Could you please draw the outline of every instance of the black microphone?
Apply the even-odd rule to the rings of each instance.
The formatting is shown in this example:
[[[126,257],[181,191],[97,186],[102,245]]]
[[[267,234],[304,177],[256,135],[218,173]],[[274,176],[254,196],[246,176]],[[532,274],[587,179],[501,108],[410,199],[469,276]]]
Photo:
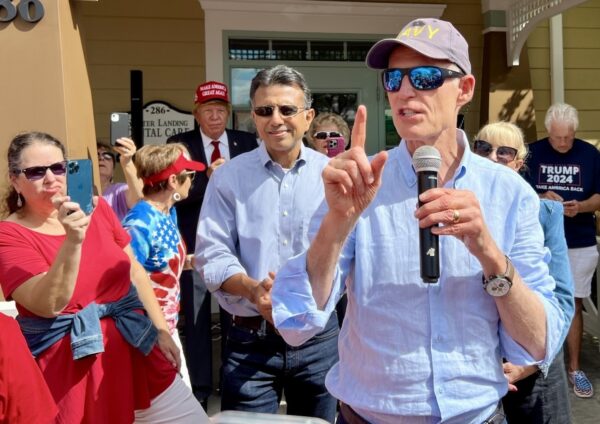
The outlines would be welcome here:
[[[414,152],[412,160],[414,168],[417,174],[418,184],[418,194],[421,194],[429,189],[437,187],[438,183],[438,172],[441,166],[441,156],[439,152],[435,147],[429,146],[421,146]],[[432,233],[431,227],[419,228],[420,260],[420,265],[421,277],[424,283],[437,283],[440,275],[439,258],[439,236]],[[423,205],[419,199],[419,206]]]

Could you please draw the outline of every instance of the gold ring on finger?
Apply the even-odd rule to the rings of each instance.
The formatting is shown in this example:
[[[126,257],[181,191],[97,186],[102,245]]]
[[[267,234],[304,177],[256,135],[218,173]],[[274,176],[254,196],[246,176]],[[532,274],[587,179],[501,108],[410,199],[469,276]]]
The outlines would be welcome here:
[[[455,209],[454,211],[453,209],[452,223],[457,224],[460,220],[460,215],[459,211]]]

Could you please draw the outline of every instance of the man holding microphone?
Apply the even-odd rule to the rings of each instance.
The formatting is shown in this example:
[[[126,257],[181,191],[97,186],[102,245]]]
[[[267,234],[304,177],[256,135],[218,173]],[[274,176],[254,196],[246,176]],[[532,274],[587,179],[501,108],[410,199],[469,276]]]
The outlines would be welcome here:
[[[338,423],[501,423],[504,419],[499,401],[508,389],[502,368],[502,356],[517,364],[538,364],[545,369],[559,348],[557,341],[565,320],[552,293],[554,282],[548,273],[541,228],[537,219],[539,202],[533,190],[514,172],[470,153],[467,136],[455,126],[460,108],[472,100],[475,85],[465,39],[449,22],[433,19],[418,19],[407,24],[396,38],[381,40],[368,52],[367,66],[383,70],[383,83],[389,99],[395,126],[402,139],[398,147],[388,152],[381,152],[369,161],[365,153],[366,108],[360,106],[352,134],[353,148],[331,161],[322,174],[329,211],[308,251],[291,259],[278,273],[272,289],[273,315],[276,327],[290,345],[299,344],[321,330],[345,286],[348,294],[348,307],[339,342],[340,361],[330,370],[326,382],[329,391],[342,402]],[[412,155],[421,146],[432,146],[440,152],[439,186],[418,194]],[[439,238],[440,276],[438,282],[424,282],[420,275],[418,229],[429,227]]]

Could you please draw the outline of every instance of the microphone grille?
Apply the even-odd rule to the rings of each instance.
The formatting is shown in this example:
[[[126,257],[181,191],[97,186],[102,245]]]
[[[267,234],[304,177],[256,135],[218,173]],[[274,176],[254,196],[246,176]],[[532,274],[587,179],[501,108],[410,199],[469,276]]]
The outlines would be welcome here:
[[[418,148],[415,151],[412,158],[413,166],[417,173],[421,172],[426,171],[438,172],[441,166],[441,156],[439,152],[435,147],[426,145]]]

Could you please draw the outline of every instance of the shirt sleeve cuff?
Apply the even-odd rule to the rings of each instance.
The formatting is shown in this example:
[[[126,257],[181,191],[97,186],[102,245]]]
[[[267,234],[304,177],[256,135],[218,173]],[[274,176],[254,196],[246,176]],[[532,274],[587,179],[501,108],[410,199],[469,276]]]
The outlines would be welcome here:
[[[306,269],[306,252],[289,260],[285,267],[278,272],[272,289],[273,317],[275,325],[286,342],[293,346],[299,346],[317,334],[324,329],[335,306],[333,292],[323,310],[319,310],[313,297],[311,287]]]
[[[537,293],[543,305],[546,317],[546,353],[543,360],[537,361],[528,353],[526,349],[519,344],[507,333],[502,324],[500,326],[500,341],[502,349],[502,355],[510,362],[516,365],[537,365],[545,377],[554,358],[561,348],[559,342],[561,333],[564,323],[563,315],[557,305]]]

